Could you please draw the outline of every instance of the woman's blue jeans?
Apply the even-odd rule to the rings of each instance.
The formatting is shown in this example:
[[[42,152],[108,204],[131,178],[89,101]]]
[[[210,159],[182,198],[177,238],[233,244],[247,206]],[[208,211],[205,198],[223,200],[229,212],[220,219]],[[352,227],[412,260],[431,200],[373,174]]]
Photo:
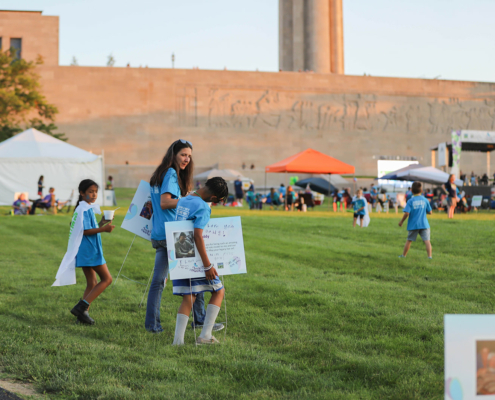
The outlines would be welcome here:
[[[153,246],[156,250],[155,263],[153,275],[149,291],[146,311],[145,326],[146,330],[156,333],[163,331],[160,320],[160,309],[162,293],[165,286],[165,281],[169,271],[168,256],[165,241],[153,241]],[[203,325],[206,313],[204,305],[204,296],[203,293],[196,295],[196,300],[193,307],[194,323],[196,324]]]

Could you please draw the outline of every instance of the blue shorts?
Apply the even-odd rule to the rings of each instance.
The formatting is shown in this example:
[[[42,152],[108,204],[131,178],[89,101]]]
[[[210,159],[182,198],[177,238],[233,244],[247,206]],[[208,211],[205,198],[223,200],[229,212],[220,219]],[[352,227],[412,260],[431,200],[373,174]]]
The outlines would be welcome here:
[[[185,295],[190,295],[192,289],[192,294],[196,295],[197,294],[207,292],[217,292],[223,288],[222,283],[218,277],[218,276],[213,280],[208,280],[205,278],[181,279],[172,281],[173,285],[173,294],[182,296]]]

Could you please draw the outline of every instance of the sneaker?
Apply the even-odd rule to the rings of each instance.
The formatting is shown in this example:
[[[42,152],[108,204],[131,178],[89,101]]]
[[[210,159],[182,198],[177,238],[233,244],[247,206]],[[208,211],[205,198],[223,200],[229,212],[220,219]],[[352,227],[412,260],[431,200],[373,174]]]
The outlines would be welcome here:
[[[214,332],[220,331],[224,329],[224,325],[220,323],[215,323],[212,329]],[[191,322],[191,326],[193,329],[196,328],[198,329],[203,327],[203,323],[197,323]]]
[[[432,259],[432,257],[428,257],[428,259]]]
[[[407,258],[403,255],[400,255],[399,258]]]
[[[211,339],[204,339],[200,337],[197,337],[196,342],[196,344],[202,345],[205,344],[219,344],[220,342],[213,336],[212,335]]]

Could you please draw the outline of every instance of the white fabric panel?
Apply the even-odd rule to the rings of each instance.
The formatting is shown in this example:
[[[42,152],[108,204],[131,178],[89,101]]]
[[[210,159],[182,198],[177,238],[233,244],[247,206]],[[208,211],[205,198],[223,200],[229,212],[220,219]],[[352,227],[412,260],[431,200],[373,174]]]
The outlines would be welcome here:
[[[40,198],[37,194],[37,183],[40,175],[44,175],[44,196],[48,193],[49,186],[55,188],[56,198],[62,201],[68,200],[74,189],[74,201],[77,201],[78,195],[77,189],[80,181],[84,179],[93,179],[100,187],[100,193],[96,204],[102,204],[103,192],[104,186],[102,181],[103,175],[101,157],[96,156],[96,160],[92,162],[78,162],[70,159],[56,158],[0,158],[0,205],[11,205],[14,201],[15,192],[28,192],[30,200]]]

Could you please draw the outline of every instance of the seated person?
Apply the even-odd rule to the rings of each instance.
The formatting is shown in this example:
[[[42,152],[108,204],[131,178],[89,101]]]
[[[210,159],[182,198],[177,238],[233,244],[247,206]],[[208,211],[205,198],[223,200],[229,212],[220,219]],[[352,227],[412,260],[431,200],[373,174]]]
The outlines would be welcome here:
[[[246,199],[248,203],[250,210],[255,209],[255,199],[256,197],[254,192],[252,189],[252,185],[247,192],[246,195]]]
[[[18,198],[13,204],[14,211],[14,215],[26,215],[31,209],[30,205],[31,203],[26,199],[26,195],[23,193],[21,193]]]
[[[187,235],[185,233],[181,232],[179,236],[179,240],[175,243],[176,258],[179,258],[194,257],[195,253],[194,249],[194,245],[187,239]]]
[[[49,194],[42,199],[39,199],[33,202],[32,207],[30,211],[30,215],[34,215],[35,214],[36,208],[49,209],[53,207],[54,210],[55,208],[55,190],[52,186],[49,190]]]
[[[280,199],[281,195],[277,192],[276,192],[274,188],[271,188],[270,191],[270,196],[269,194],[270,200],[272,205],[277,206],[281,205],[282,203]]]

